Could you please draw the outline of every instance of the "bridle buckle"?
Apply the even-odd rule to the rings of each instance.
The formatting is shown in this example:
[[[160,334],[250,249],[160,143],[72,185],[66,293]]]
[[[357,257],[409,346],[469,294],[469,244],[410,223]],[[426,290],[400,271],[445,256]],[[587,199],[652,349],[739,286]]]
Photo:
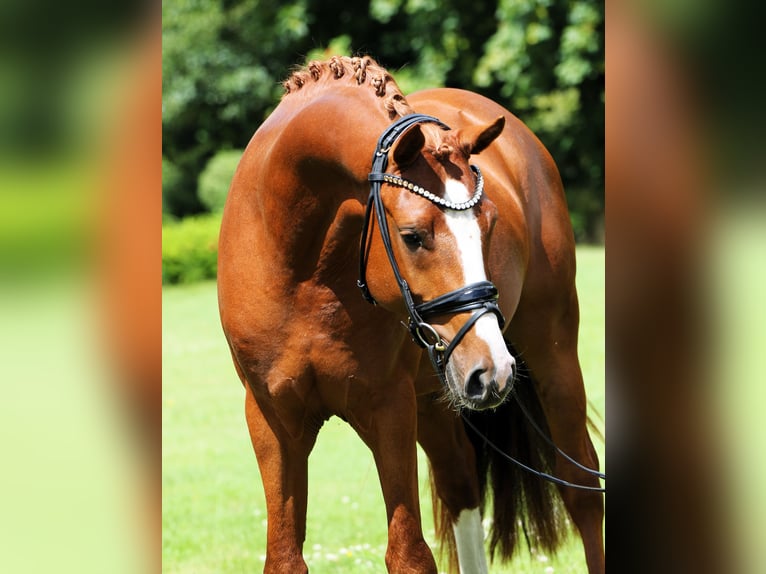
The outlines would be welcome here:
[[[431,347],[440,352],[446,352],[447,347],[442,338],[431,324],[420,322],[412,330],[418,344],[425,348]]]

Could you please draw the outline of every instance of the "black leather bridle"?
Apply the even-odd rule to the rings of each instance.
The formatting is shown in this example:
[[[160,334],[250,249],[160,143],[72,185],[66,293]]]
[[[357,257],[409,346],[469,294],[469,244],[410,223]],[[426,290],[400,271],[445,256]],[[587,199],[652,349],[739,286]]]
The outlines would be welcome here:
[[[380,137],[372,161],[372,169],[369,175],[370,191],[367,203],[361,239],[359,279],[357,283],[365,299],[372,304],[377,304],[366,283],[366,271],[370,242],[370,224],[373,210],[375,211],[379,230],[390,264],[402,295],[409,317],[407,327],[414,341],[427,350],[433,365],[442,382],[446,384],[446,367],[451,353],[475,323],[486,313],[496,314],[501,330],[506,322],[498,306],[498,290],[491,281],[482,281],[470,284],[423,303],[415,304],[412,293],[407,282],[402,276],[394,255],[390,234],[381,197],[382,182],[395,182],[445,209],[465,210],[473,208],[480,198],[483,181],[478,166],[470,166],[477,178],[477,187],[472,200],[458,205],[445,201],[398,177],[385,172],[388,164],[388,154],[392,146],[407,129],[418,123],[434,123],[446,130],[451,129],[435,117],[421,114],[411,114],[401,118],[389,126]],[[439,316],[466,312],[473,311],[472,315],[458,331],[450,343],[445,342],[428,321]]]

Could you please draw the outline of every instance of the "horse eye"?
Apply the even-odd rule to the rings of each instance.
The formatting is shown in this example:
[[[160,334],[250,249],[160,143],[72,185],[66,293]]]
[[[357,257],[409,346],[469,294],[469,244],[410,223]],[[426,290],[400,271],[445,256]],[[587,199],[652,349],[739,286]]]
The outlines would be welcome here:
[[[409,231],[401,234],[403,240],[407,246],[414,248],[422,247],[423,243],[423,238],[416,232]]]

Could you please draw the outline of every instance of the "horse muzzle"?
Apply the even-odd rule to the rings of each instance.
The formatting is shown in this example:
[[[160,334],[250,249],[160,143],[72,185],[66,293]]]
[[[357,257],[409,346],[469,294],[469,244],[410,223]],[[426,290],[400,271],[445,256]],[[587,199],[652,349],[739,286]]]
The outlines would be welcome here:
[[[448,367],[446,375],[447,381],[456,403],[460,406],[479,411],[496,408],[505,400],[513,388],[516,375],[516,368],[515,361],[512,356],[508,355],[506,360],[497,363],[476,365],[466,376],[461,376],[457,367]]]

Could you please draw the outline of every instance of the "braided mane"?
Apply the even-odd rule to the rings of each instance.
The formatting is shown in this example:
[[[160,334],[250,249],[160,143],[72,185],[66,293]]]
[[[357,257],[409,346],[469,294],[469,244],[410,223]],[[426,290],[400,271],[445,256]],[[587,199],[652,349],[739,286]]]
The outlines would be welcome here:
[[[383,99],[383,103],[391,119],[413,113],[412,109],[389,72],[368,56],[357,57],[335,56],[325,61],[312,61],[292,73],[282,84],[285,90],[284,97],[313,85],[334,81],[355,82],[358,86],[367,85],[374,89],[375,95]]]

